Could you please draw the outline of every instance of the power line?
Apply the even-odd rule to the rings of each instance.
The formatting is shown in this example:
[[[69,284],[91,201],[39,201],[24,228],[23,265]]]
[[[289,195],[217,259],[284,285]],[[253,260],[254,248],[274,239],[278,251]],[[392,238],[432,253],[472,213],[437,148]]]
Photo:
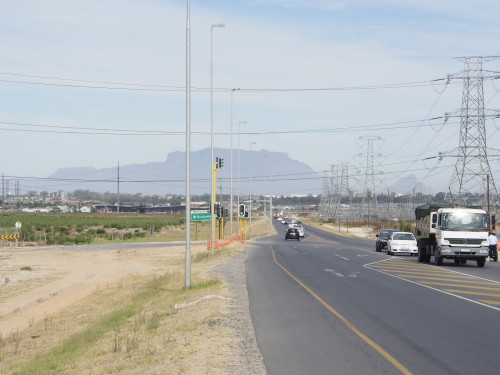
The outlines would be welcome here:
[[[147,91],[158,92],[182,92],[186,90],[184,86],[131,83],[106,81],[86,80],[67,78],[38,75],[23,74],[7,72],[0,72],[1,75],[15,76],[29,78],[55,80],[73,82],[91,83],[97,85],[83,85],[64,83],[40,82],[35,82],[16,80],[0,79],[1,82],[48,86],[113,90]],[[435,86],[437,82],[442,82],[446,86],[450,83],[449,78],[440,78],[432,80],[372,85],[314,88],[240,88],[239,92],[293,92],[336,91],[370,90],[389,89]],[[209,91],[209,88],[193,87],[193,90],[204,92]],[[233,88],[213,88],[216,90],[230,92]],[[105,86],[96,86],[99,85],[118,85],[121,87]],[[495,79],[500,77],[487,77],[490,79]]]
[[[0,128],[0,130],[25,132],[44,133],[78,134],[89,135],[108,135],[133,136],[184,135],[185,131],[169,131],[147,130],[121,129],[61,126],[55,125],[29,123],[0,121],[0,124],[27,127],[57,129],[57,130],[24,129],[12,128]],[[251,132],[252,131],[241,132],[242,135],[262,135],[297,134],[336,133],[340,133],[373,130],[389,130],[428,127],[432,127],[436,125],[432,123],[422,124],[422,122],[441,119],[444,117],[435,117],[428,119],[376,124],[369,125],[349,126],[345,126],[336,128],[304,129],[277,131],[273,131]],[[199,135],[209,135],[210,132],[193,131],[192,134]],[[216,132],[215,135],[229,135],[232,133],[226,132]],[[447,124],[459,124],[459,122],[447,122]],[[413,123],[420,123],[417,125],[409,125]]]

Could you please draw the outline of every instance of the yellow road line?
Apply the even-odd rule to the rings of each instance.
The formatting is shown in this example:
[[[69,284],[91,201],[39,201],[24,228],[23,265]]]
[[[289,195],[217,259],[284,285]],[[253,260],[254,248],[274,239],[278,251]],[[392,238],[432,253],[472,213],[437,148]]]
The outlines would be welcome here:
[[[485,282],[466,280],[455,279],[439,278],[435,277],[419,276],[410,275],[402,274],[395,273],[396,276],[409,278],[416,279],[435,280],[444,281],[448,281],[458,283],[469,283],[473,284],[490,285],[498,285],[500,288],[500,284],[498,284],[490,282]],[[447,276],[442,276],[445,277]]]
[[[483,290],[500,291],[500,288],[485,287],[468,285],[462,285],[459,287],[464,288],[479,289]],[[429,285],[434,285],[449,286],[453,286],[457,287],[457,285],[456,284],[452,284],[435,282],[424,282],[423,280],[422,284]]]
[[[471,291],[455,290],[449,289],[443,289],[446,291],[451,293],[464,294],[479,295],[483,296],[498,297],[500,298],[500,294],[486,293],[477,292]]]
[[[271,246],[274,262],[285,272],[302,287],[306,290],[320,303],[329,311],[338,318],[350,329],[364,341],[374,349],[404,374],[409,375],[414,374],[411,372],[398,361],[393,357],[374,341],[364,334],[342,315],[334,309],[328,304],[324,300],[305,284],[296,277],[282,265],[278,262],[273,248]]]
[[[474,277],[472,277],[460,275],[453,275],[448,273],[442,272],[419,272],[417,271],[413,272],[396,268],[392,269],[392,268],[388,269],[384,268],[375,268],[378,270],[389,272],[404,272],[408,274],[424,275],[433,276],[442,276],[454,278],[469,279],[477,279]]]

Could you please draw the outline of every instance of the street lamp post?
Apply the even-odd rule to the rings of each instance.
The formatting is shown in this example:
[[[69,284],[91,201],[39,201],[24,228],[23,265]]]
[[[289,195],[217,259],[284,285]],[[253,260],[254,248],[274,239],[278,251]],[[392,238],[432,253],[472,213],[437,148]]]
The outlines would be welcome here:
[[[213,170],[214,166],[214,133],[213,110],[213,32],[214,28],[220,28],[225,27],[225,24],[212,24],[211,27],[210,50],[210,102],[211,124],[211,155],[210,162],[211,184],[211,206],[210,206],[212,214],[211,215],[211,245],[210,247],[212,255],[214,253],[215,229],[214,209],[215,203],[215,198],[214,185],[215,183]]]
[[[256,144],[256,142],[251,142],[250,145],[250,170],[249,189],[249,233],[251,233],[252,213],[252,145]]]
[[[185,288],[191,288],[191,260],[190,237],[191,212],[190,211],[190,150],[190,138],[191,132],[190,128],[191,124],[191,49],[191,37],[190,14],[190,1],[187,0],[186,34],[186,213],[185,217],[186,225],[185,265]]]

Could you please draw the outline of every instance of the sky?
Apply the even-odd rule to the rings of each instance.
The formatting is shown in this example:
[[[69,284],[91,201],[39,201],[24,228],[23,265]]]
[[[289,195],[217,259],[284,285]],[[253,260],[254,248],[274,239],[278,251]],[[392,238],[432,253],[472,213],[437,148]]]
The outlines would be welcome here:
[[[231,148],[231,144],[242,149],[265,150],[287,153],[291,158],[309,164],[316,172],[327,175],[340,164],[348,167],[352,187],[367,185],[366,173],[372,171],[369,155],[373,155],[373,182],[377,191],[383,191],[412,173],[424,184],[423,193],[446,192],[455,160],[449,157],[441,160],[436,156],[459,146],[460,122],[454,117],[444,123],[444,115],[461,108],[463,81],[456,78],[445,84],[448,75],[461,74],[465,63],[455,57],[499,55],[499,1],[429,0],[191,0],[191,51],[192,55],[191,150],[210,148],[212,124],[215,148]],[[11,181],[47,177],[59,168],[82,167],[109,168],[115,166],[165,161],[169,152],[185,151],[186,109],[186,0],[17,0],[0,0],[0,130],[3,140],[0,150],[1,172]],[[500,81],[484,80],[485,107],[496,110],[500,105]],[[488,147],[500,149],[500,120],[486,121]],[[500,181],[500,158],[492,156],[490,163],[495,178]],[[486,70],[500,71],[500,58],[483,65]],[[213,81],[213,107],[210,98],[211,76]],[[222,23],[225,27],[210,27]]]

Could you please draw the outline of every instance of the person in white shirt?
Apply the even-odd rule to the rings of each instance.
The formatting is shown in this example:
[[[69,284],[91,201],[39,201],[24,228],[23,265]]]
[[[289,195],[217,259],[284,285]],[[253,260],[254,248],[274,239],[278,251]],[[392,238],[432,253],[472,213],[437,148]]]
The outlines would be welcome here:
[[[491,232],[490,232],[488,237],[489,249],[489,256],[496,262],[498,259],[497,243],[497,239],[496,235]]]

